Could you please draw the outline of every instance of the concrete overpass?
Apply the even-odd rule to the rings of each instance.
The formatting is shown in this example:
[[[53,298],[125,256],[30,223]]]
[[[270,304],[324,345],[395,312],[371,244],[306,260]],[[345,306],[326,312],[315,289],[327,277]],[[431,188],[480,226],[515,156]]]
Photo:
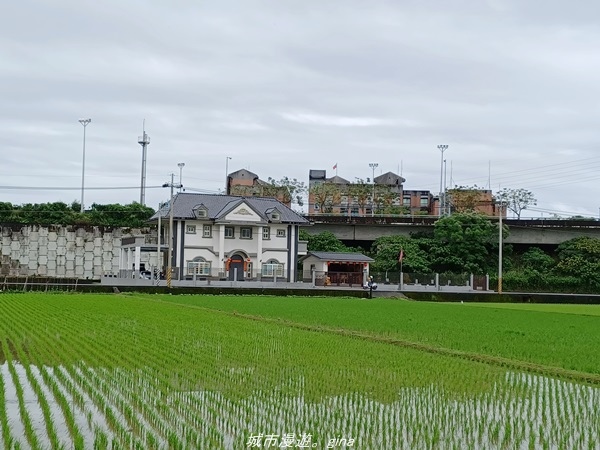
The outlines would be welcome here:
[[[433,232],[434,224],[438,218],[429,216],[395,217],[353,217],[334,215],[305,216],[313,225],[304,229],[310,234],[318,234],[324,231],[332,232],[339,240],[351,242],[371,242],[382,236],[393,236],[400,235],[408,237],[416,232]],[[505,242],[511,244],[554,246],[576,237],[585,236],[600,238],[600,221],[594,220],[541,219],[507,219],[502,222],[509,227],[509,235]],[[497,217],[491,220],[498,221]]]

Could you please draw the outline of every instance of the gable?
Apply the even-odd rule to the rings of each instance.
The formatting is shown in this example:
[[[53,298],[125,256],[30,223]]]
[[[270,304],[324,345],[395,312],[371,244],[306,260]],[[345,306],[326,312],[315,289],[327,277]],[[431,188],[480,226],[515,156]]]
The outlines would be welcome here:
[[[242,202],[231,211],[223,219],[227,221],[244,222],[259,222],[264,220],[260,217],[246,202]]]

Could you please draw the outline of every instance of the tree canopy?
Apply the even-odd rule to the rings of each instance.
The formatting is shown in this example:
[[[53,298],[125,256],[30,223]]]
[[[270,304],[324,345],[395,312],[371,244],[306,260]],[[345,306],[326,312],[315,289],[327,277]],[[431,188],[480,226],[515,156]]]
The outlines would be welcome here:
[[[506,204],[506,207],[514,213],[517,219],[520,219],[523,210],[527,209],[530,206],[537,205],[537,200],[531,191],[522,188],[514,189],[504,188],[497,192],[497,197],[504,203]]]
[[[82,213],[80,211],[80,203],[74,201],[69,205],[63,202],[55,202],[49,203],[14,205],[8,202],[0,202],[0,222],[6,223],[52,225],[87,225],[121,227],[142,227],[148,225],[147,221],[154,213],[153,209],[136,202],[127,205],[115,204],[92,204],[89,209]]]

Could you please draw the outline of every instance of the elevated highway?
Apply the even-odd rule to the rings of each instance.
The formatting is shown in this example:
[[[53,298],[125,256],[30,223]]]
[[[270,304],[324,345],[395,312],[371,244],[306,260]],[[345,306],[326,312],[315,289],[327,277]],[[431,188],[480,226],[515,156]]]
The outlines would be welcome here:
[[[314,215],[305,217],[310,221],[312,226],[305,228],[309,234],[316,234],[326,231],[332,232],[338,239],[348,242],[371,242],[382,236],[390,236],[401,235],[409,237],[413,234],[421,232],[433,232],[434,224],[439,218],[428,216],[393,217],[354,217],[334,215]],[[509,235],[505,242],[511,244],[554,246],[576,237],[585,236],[600,238],[600,220],[554,219],[504,219],[503,224],[509,227]],[[497,217],[490,220],[498,221]]]

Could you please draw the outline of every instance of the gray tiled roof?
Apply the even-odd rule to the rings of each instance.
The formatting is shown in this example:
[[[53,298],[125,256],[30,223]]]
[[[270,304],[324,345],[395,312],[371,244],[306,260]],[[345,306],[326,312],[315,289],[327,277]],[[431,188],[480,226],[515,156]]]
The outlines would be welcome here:
[[[221,217],[241,203],[246,203],[259,215],[266,221],[268,220],[267,213],[276,208],[281,213],[281,223],[304,224],[308,225],[309,223],[305,218],[293,211],[285,205],[274,198],[266,197],[244,197],[213,194],[181,193],[177,193],[174,199],[174,206],[173,215],[176,220],[194,218],[193,208],[202,204],[208,210],[208,219],[213,220]],[[158,220],[159,213],[163,219],[168,218],[170,213],[170,205],[166,204],[148,220],[153,221]]]
[[[373,262],[373,259],[360,253],[333,252],[310,252],[301,259],[305,259],[311,255],[317,257],[318,259],[330,261],[336,261],[359,262]]]

